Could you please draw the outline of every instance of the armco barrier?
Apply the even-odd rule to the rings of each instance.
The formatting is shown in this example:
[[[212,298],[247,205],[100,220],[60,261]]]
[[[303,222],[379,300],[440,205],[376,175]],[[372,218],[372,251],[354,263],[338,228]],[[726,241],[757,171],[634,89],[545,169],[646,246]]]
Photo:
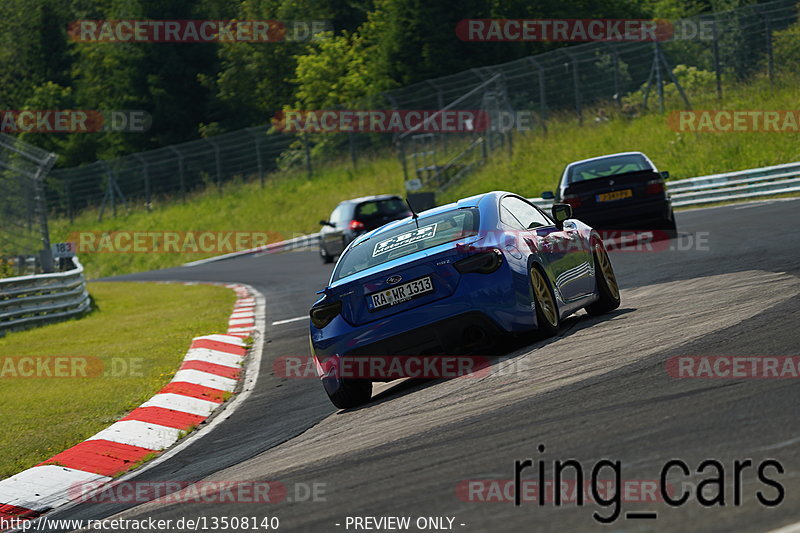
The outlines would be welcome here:
[[[80,315],[90,307],[90,299],[86,286],[83,267],[77,258],[73,258],[74,269],[63,272],[0,279],[0,336],[8,331],[32,327],[50,321],[54,321]]]

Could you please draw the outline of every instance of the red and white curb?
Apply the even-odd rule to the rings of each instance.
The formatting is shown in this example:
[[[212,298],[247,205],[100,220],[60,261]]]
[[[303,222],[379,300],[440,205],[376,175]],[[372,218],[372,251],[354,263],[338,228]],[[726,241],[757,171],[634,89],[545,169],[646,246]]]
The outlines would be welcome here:
[[[68,503],[83,493],[81,487],[90,486],[94,489],[167,449],[217,410],[236,388],[247,353],[244,338],[250,337],[256,328],[256,299],[244,285],[224,285],[236,291],[237,298],[226,334],[215,334],[196,337],[171,382],[146,402],[109,427],[80,443],[27,470],[0,481],[0,531],[9,528],[15,519],[32,519]]]

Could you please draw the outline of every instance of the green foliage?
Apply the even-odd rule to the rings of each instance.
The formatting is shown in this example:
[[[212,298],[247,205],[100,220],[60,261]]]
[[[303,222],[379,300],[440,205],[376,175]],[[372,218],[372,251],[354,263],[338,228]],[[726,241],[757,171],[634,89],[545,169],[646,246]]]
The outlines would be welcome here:
[[[313,0],[5,0],[0,3],[0,109],[71,107],[92,110],[144,110],[152,115],[152,127],[146,134],[116,132],[26,135],[27,140],[59,154],[58,166],[71,166],[222,133],[239,128],[268,123],[276,111],[290,107],[317,108],[365,106],[377,102],[382,91],[477,67],[503,62],[567,45],[563,43],[523,42],[474,43],[461,41],[455,34],[456,23],[465,18],[678,18],[742,5],[749,0],[506,0]],[[328,21],[332,31],[313,40],[266,43],[91,43],[70,41],[66,33],[68,23],[82,19],[307,20]],[[707,59],[708,49],[688,41],[671,47],[673,63],[688,63],[690,59]],[[796,29],[776,33],[776,58],[795,57],[799,40]],[[722,46],[746,50],[752,45],[731,36]],[[324,140],[314,150],[336,150],[337,141]],[[610,56],[599,55],[596,66],[602,70],[610,68]],[[628,65],[621,64],[621,86],[629,82]],[[736,65],[737,72],[748,74],[751,64]]]
[[[800,69],[800,23],[796,23],[784,30],[774,32],[773,37],[773,54],[776,72],[784,74],[796,74]]]
[[[701,97],[714,91],[716,77],[714,73],[690,66],[680,64],[673,68],[673,74],[689,98],[691,103],[694,97]],[[665,108],[684,108],[685,105],[675,84],[670,81],[664,84],[664,94]],[[635,108],[642,105],[647,84],[643,84],[638,90],[623,97],[623,104],[631,108]],[[648,105],[657,106],[657,90],[654,83],[650,90],[648,98]]]

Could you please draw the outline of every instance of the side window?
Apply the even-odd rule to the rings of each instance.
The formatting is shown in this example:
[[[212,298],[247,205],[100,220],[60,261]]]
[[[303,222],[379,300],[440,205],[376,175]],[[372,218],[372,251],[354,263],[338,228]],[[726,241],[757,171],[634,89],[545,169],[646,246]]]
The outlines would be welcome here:
[[[502,199],[502,206],[506,208],[522,225],[526,229],[533,229],[539,227],[552,225],[553,223],[537,209],[523,200],[510,196]]]
[[[505,205],[505,201],[504,199],[500,206],[500,217],[501,221],[511,227],[518,229],[524,229],[521,223],[517,219]]]
[[[336,225],[337,228],[340,227],[341,220],[343,209],[344,208],[340,205],[335,208],[330,217],[330,222]]]

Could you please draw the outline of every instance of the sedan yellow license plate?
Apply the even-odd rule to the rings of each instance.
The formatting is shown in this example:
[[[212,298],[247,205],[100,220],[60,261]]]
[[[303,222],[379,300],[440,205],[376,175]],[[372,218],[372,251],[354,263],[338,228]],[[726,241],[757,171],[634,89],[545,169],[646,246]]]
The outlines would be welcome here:
[[[627,198],[632,197],[632,189],[626,189],[625,190],[621,190],[597,195],[597,201],[602,202],[618,200]]]

